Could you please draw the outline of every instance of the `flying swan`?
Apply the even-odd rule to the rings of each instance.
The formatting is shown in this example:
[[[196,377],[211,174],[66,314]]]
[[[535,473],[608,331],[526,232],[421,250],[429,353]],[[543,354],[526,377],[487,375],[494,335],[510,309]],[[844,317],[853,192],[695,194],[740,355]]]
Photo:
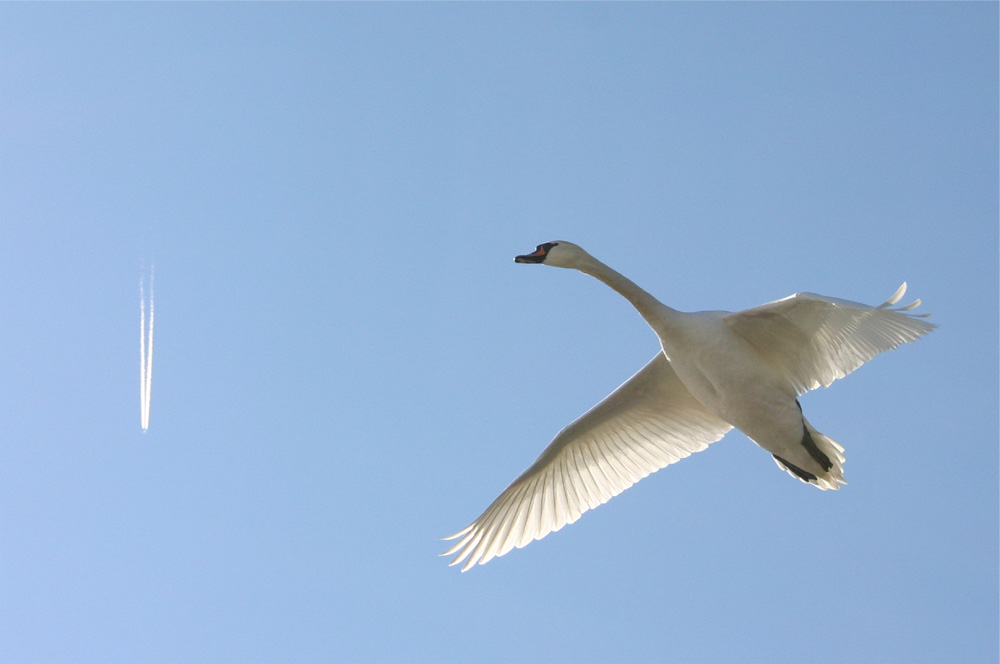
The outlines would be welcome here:
[[[446,539],[458,541],[442,556],[456,555],[450,566],[463,563],[462,572],[558,530],[655,471],[703,449],[735,427],[772,455],[778,466],[800,480],[826,490],[846,483],[843,476],[844,447],[815,429],[803,416],[797,396],[846,376],[879,353],[913,341],[937,327],[911,312],[921,301],[892,309],[906,291],[905,281],[886,302],[876,307],[804,292],[737,313],[717,311],[685,313],[670,308],[575,244],[559,241],[539,245],[534,252],[514,258],[517,263],[535,263],[579,270],[603,282],[630,301],[659,337],[661,349],[647,365],[589,411],[561,431],[533,463],[472,524]]]

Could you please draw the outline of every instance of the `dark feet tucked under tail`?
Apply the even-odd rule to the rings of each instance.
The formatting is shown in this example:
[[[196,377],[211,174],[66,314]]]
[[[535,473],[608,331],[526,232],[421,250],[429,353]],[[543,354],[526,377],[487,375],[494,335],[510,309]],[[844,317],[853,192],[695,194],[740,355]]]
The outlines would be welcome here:
[[[827,454],[821,451],[803,423],[803,436],[801,442],[802,446],[806,449],[810,456],[822,467],[824,471],[829,471],[833,465],[832,461]]]
[[[792,473],[804,481],[815,483],[817,479],[816,475],[804,470],[780,457],[776,455],[772,455],[781,467]]]
[[[810,457],[805,457],[790,450],[785,454],[797,459],[799,463],[808,466],[812,471],[796,465],[777,455],[772,454],[778,466],[796,478],[825,490],[830,489],[838,489],[841,484],[847,484],[843,476],[844,448],[835,441],[815,429],[808,421],[803,418],[803,432],[800,443]]]

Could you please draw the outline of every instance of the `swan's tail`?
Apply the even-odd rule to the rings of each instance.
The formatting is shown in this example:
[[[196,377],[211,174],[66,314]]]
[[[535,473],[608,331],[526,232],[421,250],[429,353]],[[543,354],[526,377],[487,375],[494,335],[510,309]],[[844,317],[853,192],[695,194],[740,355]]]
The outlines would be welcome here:
[[[843,476],[844,448],[832,439],[817,431],[808,421],[803,418],[805,430],[802,440],[802,444],[816,463],[818,472],[813,472],[799,467],[776,455],[773,456],[778,466],[793,476],[804,482],[814,485],[823,490],[831,489],[835,490],[839,489],[841,484],[847,484]]]

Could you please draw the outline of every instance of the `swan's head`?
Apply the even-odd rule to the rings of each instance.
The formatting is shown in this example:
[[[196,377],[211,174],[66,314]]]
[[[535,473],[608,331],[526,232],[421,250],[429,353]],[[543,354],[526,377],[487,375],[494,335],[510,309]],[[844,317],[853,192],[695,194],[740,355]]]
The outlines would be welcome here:
[[[558,267],[571,268],[578,268],[585,262],[591,259],[590,255],[577,245],[564,241],[554,241],[539,245],[533,253],[517,256],[513,259],[518,263],[539,263]]]

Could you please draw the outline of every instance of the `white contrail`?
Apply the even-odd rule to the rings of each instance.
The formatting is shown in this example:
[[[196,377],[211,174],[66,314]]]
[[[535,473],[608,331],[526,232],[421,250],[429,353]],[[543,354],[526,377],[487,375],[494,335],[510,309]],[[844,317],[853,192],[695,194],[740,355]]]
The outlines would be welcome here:
[[[148,431],[151,399],[151,390],[153,355],[154,311],[154,272],[151,266],[150,275],[149,332],[147,339],[146,332],[145,299],[143,278],[140,279],[141,344],[140,351],[140,390],[141,412],[141,425],[144,432]]]
[[[151,265],[150,278],[150,312],[148,350],[146,358],[147,364],[145,377],[146,381],[145,394],[145,428],[148,429],[149,425],[151,398],[151,393],[153,362],[153,345],[154,323],[155,310],[154,303],[154,269]]]
[[[144,278],[140,276],[140,312],[141,316],[140,327],[140,409],[141,425],[144,432],[147,428],[145,414],[146,392],[146,348],[145,315]]]

